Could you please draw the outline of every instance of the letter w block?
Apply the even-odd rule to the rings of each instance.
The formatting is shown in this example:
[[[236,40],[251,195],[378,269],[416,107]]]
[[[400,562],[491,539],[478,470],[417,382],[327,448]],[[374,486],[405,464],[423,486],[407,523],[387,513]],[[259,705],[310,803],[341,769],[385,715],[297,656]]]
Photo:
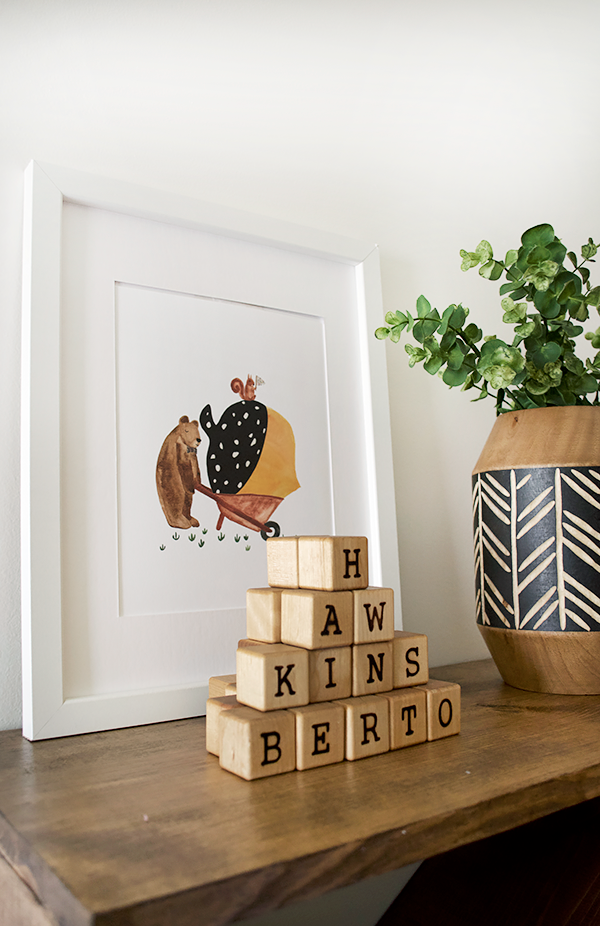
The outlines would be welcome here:
[[[367,589],[353,591],[354,613],[354,643],[359,644],[372,642],[394,640],[394,594],[391,588],[368,587]]]
[[[237,680],[236,698],[243,704],[261,711],[270,711],[305,705],[309,702],[308,652],[300,648],[283,644],[258,644],[254,646],[238,648],[236,656]]]

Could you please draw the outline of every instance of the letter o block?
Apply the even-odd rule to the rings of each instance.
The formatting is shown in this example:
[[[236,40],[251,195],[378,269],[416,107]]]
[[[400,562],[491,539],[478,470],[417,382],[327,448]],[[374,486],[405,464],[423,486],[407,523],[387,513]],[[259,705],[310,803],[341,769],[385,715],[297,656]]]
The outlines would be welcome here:
[[[282,642],[312,650],[351,645],[353,639],[353,600],[351,592],[330,592],[307,590],[281,590],[281,634]]]
[[[351,537],[331,536],[303,537],[298,537],[298,569],[299,587],[329,591],[361,589],[368,587],[368,550],[366,537]]]
[[[395,631],[393,645],[394,679],[393,688],[401,688],[425,684],[429,679],[428,656],[428,639],[426,635],[401,631]]]
[[[308,651],[283,644],[258,644],[254,646],[238,648],[236,656],[237,678],[236,698],[243,704],[261,711],[270,711],[305,705],[309,700],[308,667]]]
[[[391,588],[369,587],[365,589],[353,591],[354,613],[354,643],[358,644],[383,640],[385,641],[394,639],[394,594]]]
[[[221,767],[247,780],[253,780],[294,770],[296,765],[295,746],[295,724],[293,714],[285,710],[262,713],[247,707],[241,707],[220,712],[220,753],[219,760]]]
[[[344,760],[345,752],[345,712],[343,706],[336,702],[326,702],[289,710],[296,718],[296,769],[303,770],[333,764]]]
[[[459,684],[431,679],[419,689],[425,692],[427,700],[427,717],[428,731],[427,740],[432,741],[460,733],[461,705],[461,689]]]
[[[352,696],[359,696],[375,694],[391,690],[393,686],[393,668],[392,643],[388,641],[377,642],[353,646],[352,685]]]
[[[385,695],[390,705],[390,749],[394,750],[427,742],[427,709],[425,692],[417,687],[408,689],[391,691]]]
[[[346,712],[346,759],[352,761],[389,751],[390,744],[389,729],[389,703],[386,697],[376,695],[368,697],[354,697],[337,702],[343,705]]]

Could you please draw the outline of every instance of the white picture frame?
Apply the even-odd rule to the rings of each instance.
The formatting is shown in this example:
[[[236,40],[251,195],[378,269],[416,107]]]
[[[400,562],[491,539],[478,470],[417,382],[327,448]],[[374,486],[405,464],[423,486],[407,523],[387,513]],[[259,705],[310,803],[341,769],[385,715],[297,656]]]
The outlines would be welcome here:
[[[62,222],[64,203],[71,203],[201,231],[348,265],[352,270],[358,311],[354,321],[360,346],[356,372],[360,385],[366,464],[364,484],[353,488],[364,494],[367,511],[371,584],[395,589],[397,625],[401,627],[399,574],[388,392],[384,347],[371,334],[383,316],[378,251],[374,245],[178,196],[32,161],[25,172],[23,286],[22,440],[22,600],[23,734],[30,741],[202,715],[207,694],[207,682],[71,697],[65,695],[63,672],[63,585],[69,578],[61,558],[61,468],[60,445],[61,403],[60,385]],[[332,340],[328,354],[335,359],[335,344]]]

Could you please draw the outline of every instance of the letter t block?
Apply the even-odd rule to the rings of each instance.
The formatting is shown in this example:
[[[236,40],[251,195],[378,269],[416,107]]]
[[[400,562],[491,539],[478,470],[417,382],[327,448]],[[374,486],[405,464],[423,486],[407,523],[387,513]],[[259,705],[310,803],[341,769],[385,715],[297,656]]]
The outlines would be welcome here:
[[[254,646],[238,648],[236,656],[237,680],[236,698],[243,704],[261,711],[270,711],[305,705],[309,700],[308,652],[300,648],[283,644],[258,644]]]

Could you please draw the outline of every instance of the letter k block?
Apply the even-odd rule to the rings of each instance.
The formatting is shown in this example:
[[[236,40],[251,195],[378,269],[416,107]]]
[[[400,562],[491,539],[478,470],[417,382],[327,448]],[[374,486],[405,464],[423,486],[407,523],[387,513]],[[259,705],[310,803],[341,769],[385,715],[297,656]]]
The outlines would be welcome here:
[[[238,648],[236,656],[237,680],[236,698],[240,703],[261,711],[270,711],[306,705],[309,701],[309,680],[308,651],[285,644],[259,644],[251,647]]]

